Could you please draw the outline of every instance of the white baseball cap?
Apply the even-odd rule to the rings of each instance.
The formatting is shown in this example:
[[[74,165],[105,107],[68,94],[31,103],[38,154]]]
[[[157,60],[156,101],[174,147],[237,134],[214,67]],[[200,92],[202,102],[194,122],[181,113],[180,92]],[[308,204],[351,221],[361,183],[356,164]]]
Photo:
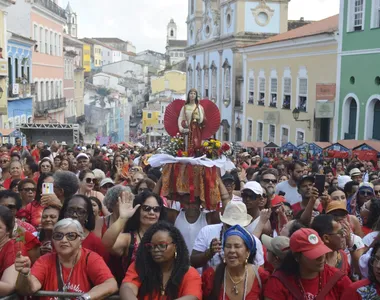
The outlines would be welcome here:
[[[251,190],[253,192],[257,195],[263,195],[263,189],[261,185],[256,181],[249,181],[244,185],[243,190]]]

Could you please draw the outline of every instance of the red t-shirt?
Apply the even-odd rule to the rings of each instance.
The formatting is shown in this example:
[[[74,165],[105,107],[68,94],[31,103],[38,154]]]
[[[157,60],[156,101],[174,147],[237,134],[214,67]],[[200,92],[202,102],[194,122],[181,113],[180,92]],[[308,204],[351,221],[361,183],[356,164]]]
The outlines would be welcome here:
[[[25,221],[31,224],[35,227],[38,228],[41,223],[41,219],[44,208],[38,201],[35,200],[30,203],[29,203],[23,208],[18,211],[16,216],[22,216],[21,218]]]
[[[31,153],[32,157],[34,158],[36,163],[38,163],[40,159],[40,150],[38,148],[34,149]]]
[[[198,272],[191,266],[184,276],[181,283],[179,287],[178,298],[186,296],[194,296],[200,300],[202,299],[202,285],[201,278]],[[128,269],[128,270],[122,283],[130,283],[134,285],[139,289],[141,285],[141,282],[135,268],[135,262],[133,262]],[[160,297],[157,293],[152,296],[152,300],[159,300],[157,299],[164,300],[168,298],[164,297]],[[150,300],[149,295],[145,295],[143,300]]]
[[[293,299],[291,292],[282,284],[280,280],[274,277],[270,277],[265,287],[264,296],[270,299],[275,300],[288,300]],[[338,281],[330,291],[324,299],[327,300],[343,299],[341,296],[345,289],[351,284],[351,280],[345,275]],[[319,287],[319,276],[314,277],[316,278],[310,279],[301,279],[301,282],[306,294],[304,299],[314,299],[317,295]],[[325,265],[322,275],[322,288],[326,285],[329,280],[335,273],[338,270],[328,265]],[[297,288],[297,284],[293,276],[290,276],[286,278]]]
[[[68,283],[68,288],[67,292],[85,293],[90,291],[93,287],[101,284],[107,280],[113,277],[110,271],[102,258],[97,254],[82,247],[80,259],[74,267],[70,280]],[[56,262],[57,253],[50,253],[42,256],[36,261],[31,270],[31,274],[37,278],[42,285],[41,290],[50,291],[58,291],[58,284]],[[63,280],[66,283],[70,274],[71,268],[66,268],[61,265],[62,268]],[[49,297],[40,297],[41,300],[46,299],[52,299]]]
[[[291,208],[293,212],[294,216],[295,215],[300,211],[302,210],[301,203],[302,202],[298,202],[298,203],[292,205]],[[317,211],[320,213],[322,213],[323,209],[322,204],[320,203],[317,208]]]
[[[83,247],[94,252],[98,254],[103,258],[105,262],[107,262],[109,257],[109,253],[106,250],[100,238],[96,236],[93,232],[90,232],[87,237],[83,240],[82,244],[82,248]]]
[[[214,268],[210,267],[203,272],[202,277],[202,283],[203,297],[209,297],[211,293],[213,288],[215,272]],[[252,286],[251,290],[246,294],[245,300],[255,300],[260,299],[261,292],[259,283],[257,279],[255,279]],[[269,277],[269,273],[262,268],[260,266],[258,269],[258,273],[260,277],[262,287],[264,287],[266,282]],[[224,300],[223,293],[224,289],[222,285],[219,296],[219,300]],[[229,300],[229,298],[226,294],[224,299]]]
[[[14,240],[9,240],[3,247],[0,251],[0,278],[2,277],[4,272],[6,269],[14,264],[16,256],[15,254],[14,245]]]
[[[377,284],[372,284],[369,279],[364,279],[353,283],[346,289],[341,298],[342,299],[359,300],[366,299],[374,299],[377,295],[377,297],[380,296],[380,286]]]
[[[14,178],[10,177],[6,179],[3,183],[3,187],[8,190],[10,189],[11,182],[12,182]],[[21,180],[26,178],[24,176],[22,173],[21,175]]]

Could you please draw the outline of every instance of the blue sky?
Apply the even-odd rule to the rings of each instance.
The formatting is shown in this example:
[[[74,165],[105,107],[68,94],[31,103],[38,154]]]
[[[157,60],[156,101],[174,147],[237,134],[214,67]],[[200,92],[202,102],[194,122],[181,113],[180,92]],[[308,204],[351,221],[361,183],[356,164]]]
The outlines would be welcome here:
[[[165,52],[166,36],[166,26],[172,17],[177,24],[179,39],[186,39],[186,28],[187,6],[188,0],[80,0],[70,0],[71,7],[77,12],[78,18],[78,23],[79,37],[118,37],[122,39],[131,41],[137,48],[137,52],[149,49],[161,52]],[[299,19],[303,17],[307,20],[319,20],[339,13],[339,0],[291,0],[289,3],[289,19]],[[61,6],[66,7],[68,0],[58,0]]]

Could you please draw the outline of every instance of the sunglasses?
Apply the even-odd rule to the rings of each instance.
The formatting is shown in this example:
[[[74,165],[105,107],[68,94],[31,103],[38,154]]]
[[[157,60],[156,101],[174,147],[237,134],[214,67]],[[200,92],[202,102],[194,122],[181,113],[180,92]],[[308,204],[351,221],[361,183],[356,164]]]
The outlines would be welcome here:
[[[79,209],[73,208],[68,208],[66,212],[68,216],[74,216],[74,214],[78,216],[78,217],[82,217],[86,215],[87,213],[88,212],[84,209],[78,208]]]
[[[35,192],[36,190],[36,188],[24,188],[22,189],[21,190],[21,191],[28,192]]]
[[[376,190],[373,192],[377,195],[380,195],[380,190]]]
[[[265,183],[269,184],[270,183],[277,184],[278,181],[275,179],[263,179],[262,181]]]
[[[55,232],[54,234],[53,232],[52,239],[58,241],[64,240],[63,239],[65,236],[68,241],[73,241],[77,239],[79,236],[80,235],[74,232],[70,232],[63,234],[65,233],[59,232]]]
[[[241,196],[243,199],[246,198],[250,198],[254,200],[258,199],[256,198],[259,196],[253,193],[242,193]]]
[[[7,204],[9,205],[1,205],[5,207],[6,207],[10,210],[14,210],[17,209],[17,206],[12,204]]]
[[[155,213],[159,213],[161,212],[161,208],[160,206],[156,206],[142,205],[141,208],[144,212],[149,212],[153,211]]]
[[[0,160],[0,163],[8,163],[10,161],[8,160]]]
[[[98,185],[98,180],[95,178],[86,178],[85,180],[87,184],[91,184],[92,183],[96,185],[97,183]]]
[[[372,192],[368,191],[360,191],[359,194],[361,196],[371,196],[374,194]]]
[[[167,250],[168,246],[169,245],[174,243],[163,243],[155,244],[151,243],[147,243],[143,246],[145,246],[147,250],[151,252],[155,250],[156,248],[157,250],[162,252]]]

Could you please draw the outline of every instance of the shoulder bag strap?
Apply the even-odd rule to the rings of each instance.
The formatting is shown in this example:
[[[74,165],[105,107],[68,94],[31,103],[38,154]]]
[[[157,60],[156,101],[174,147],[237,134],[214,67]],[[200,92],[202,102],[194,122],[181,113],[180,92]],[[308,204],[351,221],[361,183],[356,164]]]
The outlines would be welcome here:
[[[285,288],[289,290],[289,292],[293,295],[294,299],[298,300],[302,300],[303,298],[302,294],[298,287],[296,285],[289,281],[286,275],[280,271],[276,271],[272,276],[278,279],[283,284]]]
[[[86,269],[87,277],[90,283],[91,287],[91,288],[95,286],[94,285],[91,279],[88,275],[87,269],[88,265],[88,259],[91,253],[92,252],[88,252],[86,256],[86,260],[85,261],[86,265]]]
[[[323,300],[335,285],[345,274],[339,270],[328,280],[328,281],[319,294],[317,295],[316,300]]]
[[[62,292],[63,290],[63,286],[64,286],[63,282],[63,278],[61,276],[60,269],[60,265],[58,257],[58,255],[56,255],[56,273],[58,284],[58,291]]]
[[[135,234],[134,232],[130,232],[131,238],[129,246],[128,251],[126,262],[127,262],[125,266],[125,272],[126,272],[128,268],[131,263],[132,257],[132,255],[134,251],[135,238]]]

